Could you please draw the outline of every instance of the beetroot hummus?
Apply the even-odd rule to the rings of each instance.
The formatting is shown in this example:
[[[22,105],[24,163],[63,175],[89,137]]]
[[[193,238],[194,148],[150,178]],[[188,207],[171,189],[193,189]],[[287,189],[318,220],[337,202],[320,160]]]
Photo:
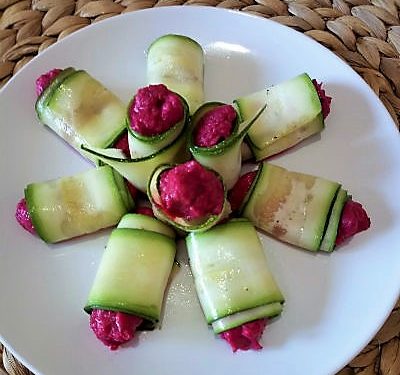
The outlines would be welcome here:
[[[322,83],[318,83],[314,78],[312,81],[316,89],[321,103],[322,109],[323,118],[325,119],[328,115],[330,113],[330,109],[332,98],[327,95],[326,95],[325,91],[322,86],[323,85]]]
[[[162,207],[167,214],[173,217],[183,218],[189,220],[201,219],[213,215],[218,215],[222,210],[224,202],[224,189],[221,180],[212,172],[206,169],[197,162],[192,160],[163,172],[160,177],[159,188]]]
[[[18,223],[26,230],[32,234],[35,234],[36,232],[31,219],[26,203],[26,201],[23,197],[18,203],[16,208],[15,217]]]
[[[198,122],[194,135],[194,145],[201,147],[211,147],[216,145],[229,137],[232,133],[237,115],[235,109],[230,105],[221,105],[207,112]]]
[[[44,90],[48,87],[53,80],[62,70],[60,69],[53,69],[42,75],[36,80],[36,92],[37,96],[40,96]]]
[[[183,119],[184,113],[184,108],[180,97],[175,93],[168,90],[166,86],[162,84],[152,85],[139,89],[134,98],[129,109],[129,119],[132,130],[143,136],[154,136],[162,133],[166,131]]]
[[[143,319],[133,315],[125,313],[98,309],[94,309],[90,316],[90,326],[97,338],[112,350],[116,350],[121,345],[129,341],[133,338],[137,328],[143,321]]]
[[[336,240],[336,245],[339,245],[349,238],[360,232],[368,229],[371,223],[370,219],[361,204],[350,199],[346,203],[343,209],[339,225],[338,232]]]
[[[259,319],[254,321],[246,323],[242,325],[226,331],[219,335],[228,342],[235,353],[238,350],[258,350],[263,348],[258,342],[262,335],[267,323],[267,319]]]
[[[253,171],[245,174],[240,177],[232,189],[228,192],[228,200],[230,203],[232,211],[235,212],[239,210],[244,200],[246,195],[250,188],[257,174],[257,171]]]
[[[119,137],[113,145],[113,147],[121,150],[125,156],[130,157],[130,150],[129,148],[128,135],[126,131],[124,134]]]

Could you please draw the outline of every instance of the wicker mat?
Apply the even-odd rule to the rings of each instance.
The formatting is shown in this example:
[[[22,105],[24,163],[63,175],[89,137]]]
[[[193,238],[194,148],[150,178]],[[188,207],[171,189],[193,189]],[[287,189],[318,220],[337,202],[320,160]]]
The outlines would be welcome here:
[[[67,35],[94,22],[123,13],[156,6],[187,5],[207,5],[238,10],[271,19],[305,33],[334,52],[349,64],[361,75],[379,97],[389,111],[398,127],[400,123],[400,24],[399,16],[400,0],[206,0],[121,0],[117,1],[105,0],[96,1],[82,0],[0,0],[0,87],[6,83],[19,69],[37,54]],[[363,375],[400,375],[400,303],[398,303],[385,324],[376,336],[360,354],[337,375],[346,375],[356,374]],[[0,344],[0,353],[4,361],[0,361],[0,374],[23,375],[31,373],[13,358],[6,348]]]

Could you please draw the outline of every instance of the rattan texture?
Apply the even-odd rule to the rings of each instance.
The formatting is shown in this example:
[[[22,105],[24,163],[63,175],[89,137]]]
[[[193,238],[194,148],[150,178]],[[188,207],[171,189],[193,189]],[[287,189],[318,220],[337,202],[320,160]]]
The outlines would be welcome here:
[[[305,34],[330,49],[351,66],[370,86],[387,108],[398,128],[400,124],[400,23],[399,16],[400,0],[192,0],[100,0],[96,1],[82,0],[0,0],[0,88],[4,85],[15,73],[38,54],[54,43],[77,30],[95,22],[124,13],[153,7],[179,5],[186,6],[213,6],[245,12],[273,20]],[[357,357],[337,375],[400,375],[400,305],[399,302],[377,335]],[[32,373],[19,363],[5,347],[0,344],[0,374],[27,375]]]

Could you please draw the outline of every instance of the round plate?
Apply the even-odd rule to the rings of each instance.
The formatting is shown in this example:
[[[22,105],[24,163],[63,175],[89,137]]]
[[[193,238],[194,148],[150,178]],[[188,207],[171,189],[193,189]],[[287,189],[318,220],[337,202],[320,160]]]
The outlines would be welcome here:
[[[236,12],[212,8],[190,7],[173,7],[145,10],[112,18],[84,29],[51,47],[21,70],[0,93],[1,132],[0,143],[1,202],[0,295],[0,339],[30,368],[38,374],[153,374],[257,374],[330,374],[340,369],[367,344],[390,312],[398,296],[400,283],[400,201],[397,197],[400,189],[400,152],[398,132],[385,108],[363,80],[335,55],[304,35],[270,21]],[[338,181],[367,209],[372,221],[371,229],[358,235],[332,254],[314,254],[291,247],[260,234],[273,272],[287,300],[282,316],[267,327],[262,340],[264,350],[233,353],[225,342],[214,335],[205,322],[196,297],[187,263],[183,263],[168,292],[161,330],[139,334],[134,342],[112,353],[95,338],[88,326],[88,316],[82,310],[110,231],[50,246],[20,228],[14,218],[15,207],[28,183],[74,174],[92,167],[53,133],[38,122],[34,109],[35,98],[34,85],[36,77],[50,69],[71,66],[86,70],[127,102],[138,87],[146,85],[146,49],[155,38],[165,33],[178,33],[192,37],[205,48],[206,100],[227,101],[305,72],[325,83],[328,94],[333,97],[332,109],[323,132],[274,159],[275,163],[294,170],[321,176]],[[184,246],[180,243],[180,258],[185,256]]]

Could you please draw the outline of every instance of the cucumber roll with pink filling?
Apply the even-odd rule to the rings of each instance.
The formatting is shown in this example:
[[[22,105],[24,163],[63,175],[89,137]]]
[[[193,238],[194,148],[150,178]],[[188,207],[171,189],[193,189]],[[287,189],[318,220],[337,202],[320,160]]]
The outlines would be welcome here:
[[[171,91],[162,83],[157,85],[151,85],[139,89],[134,96],[128,108],[127,121],[127,125],[130,154],[132,158],[139,157],[144,157],[153,154],[174,141],[182,132],[187,124],[188,116],[188,108],[185,100],[176,93]]]
[[[242,147],[243,140],[249,130],[265,109],[265,106],[260,108],[251,119],[244,122],[240,122],[240,117],[233,106],[227,104],[216,102],[210,102],[201,106],[192,117],[191,124],[191,129],[189,137],[189,147],[194,159],[203,165],[218,172],[222,177],[225,185],[227,189],[231,189],[239,177],[242,164]]]
[[[284,168],[265,162],[260,165],[258,171],[249,172],[240,178],[235,186],[229,193],[229,199],[234,210],[251,221],[256,227],[265,231],[274,238],[311,251],[332,251],[335,247],[356,234],[370,228],[370,220],[367,213],[360,203],[354,201],[341,184],[323,178],[301,173],[290,171]]]
[[[122,345],[133,339],[137,330],[154,328],[160,321],[164,296],[170,274],[173,266],[176,248],[174,231],[166,225],[147,215],[135,214],[128,214],[122,218],[117,228],[112,231],[98,269],[84,309],[90,316],[90,326],[97,338],[112,350],[116,350]]]
[[[321,84],[310,78],[308,74],[304,73],[295,77],[262,90],[236,99],[235,102],[243,122],[252,118],[260,106],[267,103],[266,109],[248,132],[247,143],[250,147],[254,156],[257,161],[282,152],[314,134],[321,132],[325,125],[324,121],[330,110],[331,97],[327,96]]]
[[[94,147],[108,148],[118,141],[123,135],[125,131],[125,124],[126,106],[118,97],[85,71],[72,68],[54,69],[39,77],[36,82],[36,91],[38,95],[35,107],[39,120],[51,129],[73,147],[80,152],[82,144]]]
[[[104,166],[89,170],[73,176],[64,177],[48,181],[31,183],[25,189],[25,197],[18,203],[16,211],[16,219],[25,229],[32,233],[36,233],[43,241],[50,243],[55,243],[98,231],[98,230],[116,225],[124,214],[130,211],[134,206],[134,202],[122,177],[108,166]]]
[[[207,322],[212,326],[214,332],[230,343],[233,351],[239,350],[261,349],[260,339],[268,320],[281,314],[283,308],[284,298],[270,271],[264,250],[253,225],[246,219],[234,219],[226,223],[218,225],[204,232],[198,233],[191,233],[186,237],[189,259],[198,297]]]
[[[180,230],[188,232],[193,231],[204,231],[215,225],[221,220],[229,215],[230,211],[230,206],[226,198],[226,191],[221,176],[214,171],[204,167],[196,161],[192,160],[185,163],[177,165],[172,165],[168,164],[159,166],[154,172],[150,180],[147,193],[151,203],[155,216]]]

